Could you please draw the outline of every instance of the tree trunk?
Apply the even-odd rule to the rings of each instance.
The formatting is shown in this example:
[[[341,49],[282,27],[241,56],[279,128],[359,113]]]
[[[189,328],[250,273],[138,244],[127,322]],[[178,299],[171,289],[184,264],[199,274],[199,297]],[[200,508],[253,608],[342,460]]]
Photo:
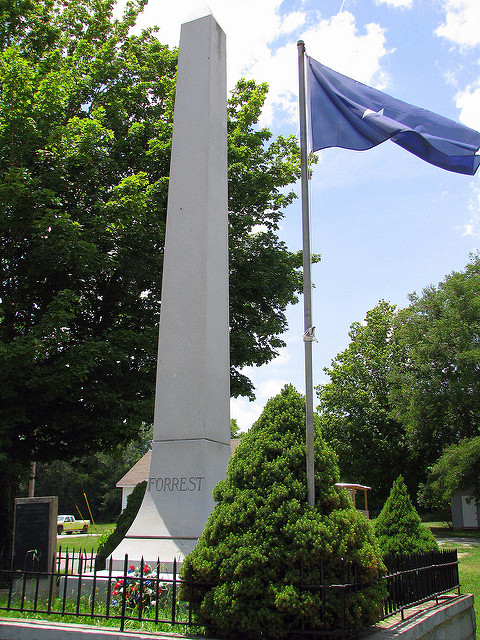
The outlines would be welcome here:
[[[0,469],[0,561],[11,557],[12,550],[13,532],[14,501],[16,490],[18,486],[18,474],[10,473],[4,469]]]

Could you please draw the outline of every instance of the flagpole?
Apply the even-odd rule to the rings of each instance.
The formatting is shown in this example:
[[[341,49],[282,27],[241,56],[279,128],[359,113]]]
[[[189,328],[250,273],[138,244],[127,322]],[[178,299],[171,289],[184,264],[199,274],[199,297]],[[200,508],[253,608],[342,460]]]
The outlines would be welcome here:
[[[313,417],[313,377],[312,354],[312,343],[314,339],[314,328],[312,324],[312,299],[310,233],[309,210],[307,144],[306,104],[305,93],[305,46],[303,41],[299,40],[297,44],[298,54],[299,86],[299,110],[300,132],[301,169],[302,234],[303,238],[303,281],[304,303],[304,334],[303,339],[305,347],[305,385],[306,407],[306,456],[307,478],[308,502],[310,506],[315,506],[314,467],[314,440]]]

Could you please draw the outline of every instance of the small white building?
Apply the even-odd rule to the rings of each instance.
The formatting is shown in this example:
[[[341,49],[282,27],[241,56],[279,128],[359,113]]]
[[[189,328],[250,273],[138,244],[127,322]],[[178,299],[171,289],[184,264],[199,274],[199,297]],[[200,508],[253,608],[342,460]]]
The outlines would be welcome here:
[[[116,483],[116,487],[121,488],[122,492],[122,511],[126,508],[128,497],[132,492],[136,485],[148,479],[151,459],[151,449]],[[240,442],[240,438],[231,439],[231,456]]]
[[[452,495],[451,505],[452,517],[452,525],[454,529],[478,529],[480,526],[479,511],[479,506],[476,500],[473,496],[471,490],[460,490]]]

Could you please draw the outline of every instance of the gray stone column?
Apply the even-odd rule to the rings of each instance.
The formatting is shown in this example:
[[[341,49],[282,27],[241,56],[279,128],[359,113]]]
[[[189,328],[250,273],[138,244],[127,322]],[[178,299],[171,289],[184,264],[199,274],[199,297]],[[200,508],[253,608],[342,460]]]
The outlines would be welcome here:
[[[146,494],[137,518],[113,556],[117,561],[126,553],[133,559],[172,561],[174,556],[181,560],[194,546],[214,505],[212,491],[217,482],[225,477],[230,449],[229,390],[228,275],[227,160],[226,73],[226,48],[225,35],[211,14],[207,13],[192,17],[181,29],[173,134],[162,289],[152,458]]]

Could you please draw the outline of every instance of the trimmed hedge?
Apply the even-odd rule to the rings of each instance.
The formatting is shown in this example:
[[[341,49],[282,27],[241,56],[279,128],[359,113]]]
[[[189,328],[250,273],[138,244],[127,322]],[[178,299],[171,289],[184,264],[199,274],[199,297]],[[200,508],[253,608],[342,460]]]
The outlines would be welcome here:
[[[354,509],[345,492],[335,486],[339,476],[336,456],[323,440],[315,425],[315,508],[307,504],[305,437],[305,399],[291,386],[286,386],[279,395],[269,401],[259,419],[243,438],[229,464],[227,478],[218,484],[213,493],[217,504],[209,518],[202,536],[192,553],[186,558],[181,570],[182,577],[190,576],[196,581],[217,584],[193,590],[192,603],[197,621],[216,633],[230,638],[281,639],[300,626],[302,618],[311,629],[336,629],[341,619],[342,593],[338,590],[326,590],[324,602],[320,591],[307,591],[299,588],[303,563],[303,581],[307,584],[338,584],[343,579],[343,559],[356,565],[358,581],[366,585],[361,592],[346,594],[346,622],[351,629],[361,629],[377,621],[382,611],[384,587],[374,582],[383,566],[380,552],[370,522]],[[187,588],[180,596],[188,599]]]
[[[123,512],[119,515],[116,526],[110,535],[99,547],[97,552],[96,565],[99,570],[104,569],[106,564],[106,560],[124,538],[128,530],[132,524],[140,508],[148,482],[144,481],[136,485],[134,489],[127,499],[127,505]]]
[[[421,525],[421,519],[411,501],[403,478],[401,474],[394,482],[390,493],[381,512],[375,522],[375,532],[384,555],[391,554],[406,554],[438,550],[438,545],[430,529]]]

